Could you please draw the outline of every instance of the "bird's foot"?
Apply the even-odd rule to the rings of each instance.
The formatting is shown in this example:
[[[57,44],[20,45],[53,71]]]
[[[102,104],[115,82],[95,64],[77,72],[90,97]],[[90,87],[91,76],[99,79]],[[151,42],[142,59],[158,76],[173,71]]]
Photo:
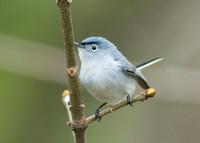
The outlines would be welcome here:
[[[101,108],[107,104],[107,102],[106,102],[102,104],[96,109],[94,116],[95,114],[95,117],[99,123],[101,121],[100,110]]]
[[[98,122],[100,122],[101,121],[100,110],[101,109],[97,108],[95,113],[95,117]]]
[[[127,96],[127,101],[130,106],[133,106],[133,101],[132,103],[131,98],[128,94]]]

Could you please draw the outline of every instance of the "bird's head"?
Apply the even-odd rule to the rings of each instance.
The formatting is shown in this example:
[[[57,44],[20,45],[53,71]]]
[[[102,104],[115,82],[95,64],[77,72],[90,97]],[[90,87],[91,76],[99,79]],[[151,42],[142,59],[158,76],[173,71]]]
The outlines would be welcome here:
[[[76,41],[74,44],[77,48],[78,46],[79,54],[81,61],[85,60],[88,59],[86,60],[91,60],[100,59],[104,57],[107,52],[108,54],[108,51],[115,50],[116,48],[116,46],[112,43],[106,39],[101,37],[90,37],[84,40],[80,43],[76,43]]]

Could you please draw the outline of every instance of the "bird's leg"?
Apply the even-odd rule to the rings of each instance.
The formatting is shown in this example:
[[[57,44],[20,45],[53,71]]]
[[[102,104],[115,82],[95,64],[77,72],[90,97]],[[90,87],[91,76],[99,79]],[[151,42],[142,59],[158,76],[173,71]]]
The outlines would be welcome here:
[[[107,104],[107,102],[106,102],[102,104],[96,109],[95,116],[95,117],[99,123],[101,121],[100,110],[101,108]]]
[[[132,103],[130,95],[127,95],[127,101],[129,105],[130,103],[130,106],[133,106],[133,101]]]

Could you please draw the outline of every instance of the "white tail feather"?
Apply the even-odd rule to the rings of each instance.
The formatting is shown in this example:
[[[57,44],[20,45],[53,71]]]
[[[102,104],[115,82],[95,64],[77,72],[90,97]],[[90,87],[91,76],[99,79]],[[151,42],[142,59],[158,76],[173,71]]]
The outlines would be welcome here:
[[[163,60],[163,58],[160,58],[156,59],[141,66],[137,67],[138,70],[143,70],[145,68],[150,66]]]

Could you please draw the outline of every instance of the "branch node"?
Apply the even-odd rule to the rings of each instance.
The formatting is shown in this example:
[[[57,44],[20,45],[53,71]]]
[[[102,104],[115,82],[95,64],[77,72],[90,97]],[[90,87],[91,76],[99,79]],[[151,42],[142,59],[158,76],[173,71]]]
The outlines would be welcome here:
[[[67,3],[70,4],[72,3],[72,0],[56,0],[56,4],[60,7],[65,7]]]
[[[84,108],[85,106],[85,104],[81,104],[80,107]]]
[[[72,106],[70,102],[67,103],[69,107],[69,110],[71,110],[71,109],[73,105]]]
[[[111,113],[114,112],[112,107],[109,108],[109,109]]]
[[[146,93],[145,92],[141,92],[140,94],[135,96],[134,98],[138,101],[142,101],[142,103],[145,99],[146,101]]]
[[[69,2],[67,3],[72,3],[72,0],[66,0]]]
[[[71,127],[71,122],[67,121],[69,122],[66,122],[66,125],[70,127]]]
[[[77,67],[71,67],[67,69],[69,76],[72,77],[76,76],[77,71]]]
[[[86,125],[86,121],[84,117],[82,120],[78,121],[72,121],[70,125],[71,129],[74,130],[85,129],[89,126]]]

